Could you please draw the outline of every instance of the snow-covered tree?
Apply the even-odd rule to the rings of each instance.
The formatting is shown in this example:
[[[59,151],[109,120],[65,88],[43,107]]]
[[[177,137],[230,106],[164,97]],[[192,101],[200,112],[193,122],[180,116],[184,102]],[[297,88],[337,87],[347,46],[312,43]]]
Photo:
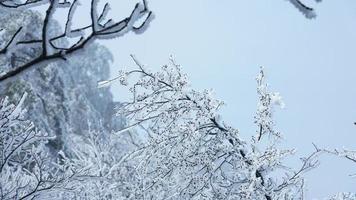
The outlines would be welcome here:
[[[46,153],[45,149],[45,145],[50,137],[46,134],[37,130],[33,123],[23,118],[25,110],[23,110],[22,105],[27,95],[26,92],[17,105],[9,103],[8,98],[2,99],[0,103],[0,178],[0,193],[1,199],[20,199],[33,198],[45,192],[59,188],[64,189],[70,177],[72,177],[77,173],[74,171],[70,171],[64,163],[55,167],[51,164],[51,160]]]
[[[275,105],[284,106],[278,93],[270,92],[262,68],[257,78],[259,101],[255,119],[258,133],[249,140],[243,139],[239,131],[224,122],[218,112],[223,102],[214,98],[211,90],[197,91],[190,88],[187,75],[182,72],[180,66],[171,59],[169,64],[163,66],[161,71],[152,72],[133,57],[138,69],[119,73],[118,79],[122,85],[130,85],[131,101],[122,104],[117,114],[125,116],[128,121],[126,130],[133,127],[141,128],[143,143],[136,150],[132,152],[127,160],[136,160],[136,171],[138,182],[136,186],[139,197],[158,199],[297,199],[303,198],[303,173],[316,166],[318,151],[303,159],[301,167],[297,170],[293,170],[283,165],[283,159],[293,154],[295,150],[283,149],[279,146],[281,135],[274,127],[274,123],[272,118]],[[136,80],[127,80],[135,76]],[[108,82],[103,82],[99,84],[108,84]]]
[[[135,176],[130,177],[125,168],[130,166],[122,166],[120,161],[130,149],[128,144],[135,144],[134,139],[130,132],[125,133],[131,137],[120,137],[113,135],[107,135],[95,132],[90,132],[84,142],[80,136],[73,138],[73,144],[67,154],[61,151],[55,159],[49,154],[45,144],[54,137],[37,130],[33,123],[24,118],[26,110],[23,109],[23,104],[27,96],[26,92],[17,105],[11,104],[7,98],[0,100],[0,199],[101,199],[122,199],[130,195],[130,191],[125,188]]]

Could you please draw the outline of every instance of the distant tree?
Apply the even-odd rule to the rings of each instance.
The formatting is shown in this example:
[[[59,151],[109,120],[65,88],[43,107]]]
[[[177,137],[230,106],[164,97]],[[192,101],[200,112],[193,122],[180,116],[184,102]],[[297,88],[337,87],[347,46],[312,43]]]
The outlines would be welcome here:
[[[90,17],[91,23],[83,27],[73,28],[72,24],[75,19],[73,17],[79,2],[78,0],[67,1],[53,0],[15,1],[17,0],[2,0],[0,3],[0,10],[23,10],[44,4],[48,6],[41,25],[41,31],[35,39],[23,40],[21,36],[27,33],[22,31],[22,25],[6,29],[0,27],[0,31],[5,31],[6,35],[6,39],[0,48],[0,56],[8,56],[13,66],[9,70],[0,72],[0,82],[10,78],[36,66],[41,63],[61,59],[65,60],[74,53],[86,47],[91,42],[97,39],[119,37],[130,31],[137,33],[142,33],[147,27],[149,22],[153,17],[152,12],[148,10],[147,4],[145,0],[141,3],[137,3],[129,16],[116,23],[107,16],[109,8],[109,3],[105,4],[101,13],[97,9],[98,0],[91,0]],[[40,53],[28,61],[24,62],[15,58],[12,53],[8,55],[11,49],[16,49],[18,48],[41,48]],[[58,9],[67,9],[67,14],[66,21],[63,33],[59,33],[50,29],[54,21],[53,16]],[[73,43],[67,42],[68,38],[72,39]],[[137,22],[143,17],[143,21]],[[63,45],[63,41],[66,41],[66,45]],[[15,21],[16,19],[11,19]]]

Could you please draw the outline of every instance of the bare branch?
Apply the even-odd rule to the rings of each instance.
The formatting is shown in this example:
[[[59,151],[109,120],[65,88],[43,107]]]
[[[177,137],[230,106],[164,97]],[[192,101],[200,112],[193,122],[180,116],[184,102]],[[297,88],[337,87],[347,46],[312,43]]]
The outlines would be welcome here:
[[[57,2],[57,0],[51,0],[48,9],[47,8],[46,13],[42,30],[42,55],[45,56],[49,53],[47,51],[48,45],[49,40],[48,42],[47,32],[49,21],[53,13],[54,7]]]
[[[73,14],[74,14],[76,9],[78,0],[73,0],[72,5],[71,3],[70,8],[68,12],[67,19],[65,26],[65,34],[69,34],[71,32],[70,28],[71,30],[71,22],[73,18]]]
[[[4,48],[0,50],[0,54],[5,54],[7,51],[9,47],[13,42],[18,34],[19,34],[23,27],[20,27],[14,34],[9,41],[5,46]]]
[[[305,15],[305,17],[311,19],[316,17],[316,15],[313,8],[310,7],[303,3],[299,0],[289,0],[289,2],[295,6],[299,11]]]

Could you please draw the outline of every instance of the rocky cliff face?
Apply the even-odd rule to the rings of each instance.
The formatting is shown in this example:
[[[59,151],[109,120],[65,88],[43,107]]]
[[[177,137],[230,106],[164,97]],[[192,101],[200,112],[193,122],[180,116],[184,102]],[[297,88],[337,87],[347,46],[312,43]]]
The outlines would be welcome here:
[[[32,120],[40,130],[45,131],[57,137],[48,144],[53,153],[63,149],[70,148],[71,138],[77,136],[84,137],[90,131],[97,131],[103,134],[107,134],[120,127],[120,120],[114,117],[114,108],[117,103],[113,102],[112,94],[110,93],[109,88],[97,88],[97,82],[101,80],[105,80],[109,78],[110,72],[109,66],[112,59],[110,52],[106,48],[94,43],[82,51],[70,57],[66,60],[60,60],[40,65],[34,69],[28,71],[8,82],[4,84],[0,84],[0,97],[9,96],[12,101],[17,101],[25,91],[29,94],[26,100],[25,105],[28,111],[28,118]],[[29,11],[21,12],[0,10],[0,15],[1,21],[8,21],[8,24],[1,24],[0,29],[4,29],[5,33],[0,36],[0,44],[7,40],[16,31],[18,27],[23,26],[20,38],[28,40],[40,38],[41,24],[41,15]],[[41,50],[40,44],[35,44],[31,45],[19,45],[0,57],[0,73],[5,72],[9,69],[20,65],[38,55]],[[57,24],[52,24],[52,34],[60,33],[60,28]]]

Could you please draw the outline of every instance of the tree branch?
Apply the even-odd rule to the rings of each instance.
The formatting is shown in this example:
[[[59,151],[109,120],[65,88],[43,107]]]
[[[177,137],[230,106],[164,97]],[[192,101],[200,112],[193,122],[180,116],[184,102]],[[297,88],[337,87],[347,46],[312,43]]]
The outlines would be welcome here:
[[[5,54],[7,51],[9,47],[13,42],[18,34],[19,34],[23,27],[20,27],[11,38],[9,41],[1,51],[0,49],[0,54]]]
[[[0,1],[0,6],[7,8],[13,9],[22,8],[27,8],[39,5],[40,4],[42,4],[48,2],[48,0],[28,0],[24,3],[18,4],[15,3],[11,4],[7,4],[5,3],[9,1],[10,0],[2,0],[4,1]]]
[[[110,37],[111,38],[118,37],[130,30],[137,32],[144,29],[146,24],[148,23],[153,16],[151,11],[148,11],[145,0],[143,3],[144,5],[142,10],[139,10],[139,3],[136,4],[130,16],[116,23],[109,25],[108,24],[111,19],[103,26],[98,26],[107,11],[109,5],[107,3],[99,17],[97,16],[96,9],[97,0],[92,0],[90,13],[91,19],[91,24],[83,27],[72,30],[70,26],[75,9],[77,0],[74,0],[70,6],[67,16],[64,33],[53,37],[48,35],[48,28],[52,21],[51,17],[57,7],[60,7],[58,0],[50,0],[50,4],[46,12],[43,25],[41,39],[28,40],[24,41],[17,41],[16,44],[26,45],[30,44],[41,43],[42,49],[41,55],[34,59],[20,66],[3,73],[0,76],[0,82],[16,76],[38,64],[59,59],[65,59],[65,57],[83,49],[91,42],[97,39]],[[52,43],[56,40],[74,37],[80,36],[79,40],[68,47],[59,47]],[[136,12],[138,12],[140,16],[147,14],[147,16],[141,25],[137,27],[133,27],[133,22],[137,19],[133,17]],[[15,38],[21,30],[18,30],[11,40],[1,52],[6,52],[11,43],[15,42]],[[92,31],[89,35],[85,37],[83,31],[88,29],[92,29]],[[52,47],[53,52],[49,51],[49,47]],[[69,4],[67,1],[65,5]]]

